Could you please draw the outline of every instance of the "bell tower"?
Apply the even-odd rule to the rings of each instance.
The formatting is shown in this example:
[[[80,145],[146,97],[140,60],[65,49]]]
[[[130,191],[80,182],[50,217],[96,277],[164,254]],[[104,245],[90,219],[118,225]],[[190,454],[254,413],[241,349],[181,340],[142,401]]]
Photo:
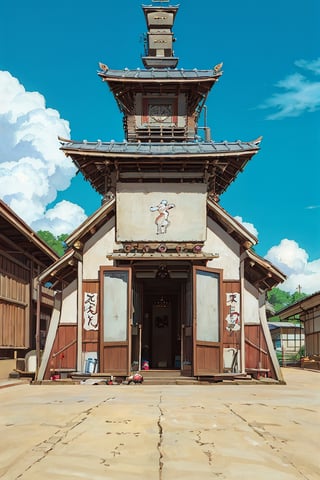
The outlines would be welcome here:
[[[145,36],[145,55],[141,58],[146,69],[155,68],[175,68],[178,62],[178,58],[174,56],[173,45],[175,39],[172,30],[176,14],[178,10],[179,6],[157,6],[142,6],[147,24],[148,31]],[[154,3],[167,3],[168,0],[163,0],[159,2],[152,1]]]
[[[175,39],[172,30],[179,5],[169,5],[163,6],[168,0],[153,1],[151,6],[142,6],[148,30],[145,36],[145,55],[141,57],[145,69],[127,70],[118,72],[112,71],[104,64],[100,64],[102,71],[98,74],[109,86],[123,114],[123,121],[126,141],[130,143],[137,143],[196,142],[198,137],[198,119],[209,92],[214,84],[222,74],[221,69],[222,64],[218,65],[213,69],[203,71],[195,69],[191,70],[177,69],[178,59],[174,53],[173,46]]]
[[[174,40],[173,27],[180,5],[170,5],[168,0],[149,0],[150,4],[141,6],[147,25],[147,32],[145,36],[145,52],[142,56],[143,68],[112,69],[103,63],[99,63],[98,75],[111,91],[122,113],[125,138],[120,142],[68,142],[62,147],[66,154],[71,156],[79,169],[101,195],[108,199],[109,192],[116,192],[119,185],[127,183],[165,184],[176,184],[177,191],[183,189],[182,184],[188,184],[203,183],[212,198],[217,199],[244,168],[246,164],[259,149],[260,139],[250,142],[214,142],[209,135],[201,136],[205,127],[198,127],[199,118],[212,87],[218,82],[222,75],[222,62],[206,69],[188,69],[177,67],[178,60],[173,51]]]

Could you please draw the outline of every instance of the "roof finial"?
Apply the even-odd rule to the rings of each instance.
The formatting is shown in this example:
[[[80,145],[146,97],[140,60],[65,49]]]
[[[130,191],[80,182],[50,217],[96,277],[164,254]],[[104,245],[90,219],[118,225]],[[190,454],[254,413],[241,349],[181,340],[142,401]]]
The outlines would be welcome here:
[[[143,5],[142,7],[145,15],[148,31],[145,35],[145,54],[142,58],[144,66],[148,69],[154,68],[158,69],[165,68],[175,68],[178,62],[178,58],[174,56],[173,45],[175,39],[172,30],[176,14],[178,10],[179,6],[172,6],[168,5],[169,0],[152,0],[152,5],[147,6]]]

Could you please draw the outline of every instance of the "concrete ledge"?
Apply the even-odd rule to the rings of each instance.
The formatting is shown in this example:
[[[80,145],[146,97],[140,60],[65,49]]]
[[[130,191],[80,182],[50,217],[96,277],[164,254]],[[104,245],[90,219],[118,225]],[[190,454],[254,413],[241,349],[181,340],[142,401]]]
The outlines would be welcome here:
[[[1,359],[0,362],[0,379],[5,379],[9,377],[10,372],[14,370],[16,367],[16,360],[14,359]]]

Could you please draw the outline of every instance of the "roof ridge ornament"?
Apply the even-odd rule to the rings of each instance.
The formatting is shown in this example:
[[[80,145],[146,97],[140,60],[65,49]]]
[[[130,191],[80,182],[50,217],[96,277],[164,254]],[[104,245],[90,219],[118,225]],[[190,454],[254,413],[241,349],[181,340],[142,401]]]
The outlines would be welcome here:
[[[256,145],[259,145],[261,142],[263,138],[263,136],[259,136],[259,137],[251,142],[249,143],[252,143]]]
[[[223,62],[220,63],[214,66],[214,69],[213,69],[215,73],[216,73],[220,72],[223,66]]]
[[[110,69],[109,68],[106,64],[99,62],[99,67],[102,71],[106,72]]]

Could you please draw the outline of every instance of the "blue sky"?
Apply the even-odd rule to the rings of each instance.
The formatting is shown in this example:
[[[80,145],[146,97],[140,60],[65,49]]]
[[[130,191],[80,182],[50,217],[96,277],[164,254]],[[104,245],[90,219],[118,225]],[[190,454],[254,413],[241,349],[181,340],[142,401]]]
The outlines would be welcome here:
[[[223,76],[213,88],[207,102],[208,120],[214,141],[252,140],[262,135],[261,151],[253,159],[221,198],[220,205],[258,234],[257,253],[270,259],[291,277],[286,287],[292,291],[300,285],[308,294],[320,289],[320,196],[319,192],[320,112],[320,0],[291,1],[215,0],[181,0],[174,28],[176,39],[175,52],[179,59],[178,68],[208,69],[223,61]],[[0,196],[35,229],[45,228],[57,233],[70,231],[100,206],[100,198],[82,178],[59,150],[57,135],[70,137],[76,140],[123,140],[122,117],[110,92],[96,74],[100,60],[111,68],[142,68],[140,57],[143,52],[142,34],[147,31],[140,0],[123,0],[119,3],[108,0],[43,2],[39,0],[17,0],[2,3],[0,25]]]

